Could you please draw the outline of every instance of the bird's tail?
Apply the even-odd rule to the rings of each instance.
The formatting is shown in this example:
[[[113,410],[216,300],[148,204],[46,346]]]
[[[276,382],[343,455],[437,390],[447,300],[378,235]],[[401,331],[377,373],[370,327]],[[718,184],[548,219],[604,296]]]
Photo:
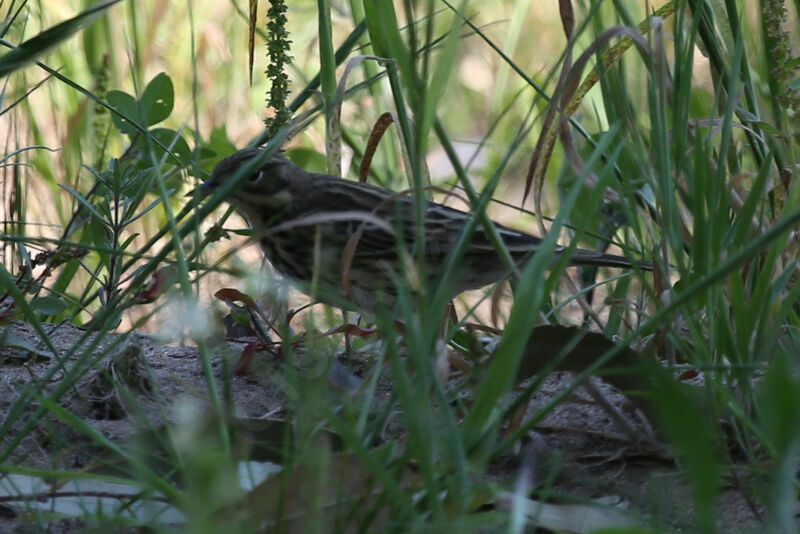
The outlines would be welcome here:
[[[652,262],[643,260],[630,260],[626,257],[581,249],[577,249],[570,255],[570,263],[574,265],[596,266],[626,268],[637,268],[648,271],[652,271],[654,267]]]

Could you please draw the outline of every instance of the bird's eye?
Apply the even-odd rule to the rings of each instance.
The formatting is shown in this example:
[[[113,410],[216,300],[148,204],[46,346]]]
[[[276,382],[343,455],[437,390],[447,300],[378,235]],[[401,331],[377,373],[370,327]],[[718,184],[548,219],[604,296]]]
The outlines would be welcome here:
[[[248,179],[248,183],[256,183],[261,180],[263,174],[264,173],[261,171],[253,173]]]

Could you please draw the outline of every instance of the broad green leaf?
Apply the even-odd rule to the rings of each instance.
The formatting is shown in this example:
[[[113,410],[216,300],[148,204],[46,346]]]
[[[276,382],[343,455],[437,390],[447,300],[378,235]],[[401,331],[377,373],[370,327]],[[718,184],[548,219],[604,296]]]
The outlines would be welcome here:
[[[191,156],[192,152],[186,140],[174,130],[166,128],[155,128],[149,132],[150,141],[156,141],[150,143],[154,151],[155,157],[158,161],[162,159],[165,152],[161,146],[169,148],[171,153],[179,161],[170,158],[166,161],[169,164],[179,163],[186,167],[191,161]],[[146,155],[146,148],[149,141],[141,136],[136,143],[136,149],[143,150]],[[149,157],[145,156],[145,161],[150,162]]]
[[[174,103],[174,90],[172,82],[168,75],[162,72],[157,75],[149,82],[142,95],[140,102],[146,126],[151,126],[160,122],[166,119],[172,111]]]
[[[316,150],[305,148],[289,149],[286,154],[292,161],[304,169],[310,172],[317,172],[324,173],[326,170],[326,165],[325,156]]]
[[[0,336],[0,348],[7,348],[18,349],[26,353],[19,357],[9,351],[4,351],[4,357],[18,359],[29,359],[28,352],[47,359],[52,359],[54,354],[47,350],[37,347],[36,344],[29,341],[23,337],[7,328],[6,328]]]
[[[110,106],[123,115],[138,122],[139,112],[138,104],[135,98],[129,94],[122,91],[112,90],[107,92],[107,100]],[[139,130],[126,118],[117,114],[112,114],[112,121],[115,127],[125,134],[136,134]]]
[[[41,296],[33,299],[30,304],[31,308],[36,312],[46,315],[57,315],[66,310],[67,306],[61,299],[53,296]]]

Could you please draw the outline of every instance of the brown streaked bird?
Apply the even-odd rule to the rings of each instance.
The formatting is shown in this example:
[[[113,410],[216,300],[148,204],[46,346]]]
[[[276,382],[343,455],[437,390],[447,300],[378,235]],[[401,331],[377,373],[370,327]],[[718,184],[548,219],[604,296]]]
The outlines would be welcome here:
[[[308,172],[283,157],[274,156],[256,169],[227,199],[249,222],[268,260],[277,271],[300,284],[300,289],[322,302],[342,307],[353,301],[360,310],[376,313],[382,298],[384,308],[391,310],[405,266],[412,264],[416,242],[414,198],[384,188],[327,175]],[[424,250],[429,288],[436,282],[449,254],[472,215],[431,201],[426,201]],[[447,281],[452,289],[451,296],[497,282],[510,274],[483,228],[479,225],[472,236],[457,270]],[[261,152],[260,148],[245,148],[223,159],[200,189],[207,196]],[[532,256],[541,244],[540,239],[494,223],[513,260],[519,264]],[[576,248],[570,256],[570,264],[630,268],[634,264],[624,257]],[[635,261],[637,268],[652,270],[650,262]],[[565,247],[557,247],[555,257],[566,251]]]

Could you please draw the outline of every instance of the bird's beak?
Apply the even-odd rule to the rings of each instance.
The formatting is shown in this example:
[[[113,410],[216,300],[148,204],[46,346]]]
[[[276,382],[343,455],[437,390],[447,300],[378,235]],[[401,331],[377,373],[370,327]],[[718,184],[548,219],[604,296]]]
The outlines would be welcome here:
[[[214,189],[216,188],[216,184],[212,183],[212,179],[208,179],[200,185],[193,189],[184,196],[189,197],[193,197],[198,196],[202,198],[206,197],[213,193]]]

